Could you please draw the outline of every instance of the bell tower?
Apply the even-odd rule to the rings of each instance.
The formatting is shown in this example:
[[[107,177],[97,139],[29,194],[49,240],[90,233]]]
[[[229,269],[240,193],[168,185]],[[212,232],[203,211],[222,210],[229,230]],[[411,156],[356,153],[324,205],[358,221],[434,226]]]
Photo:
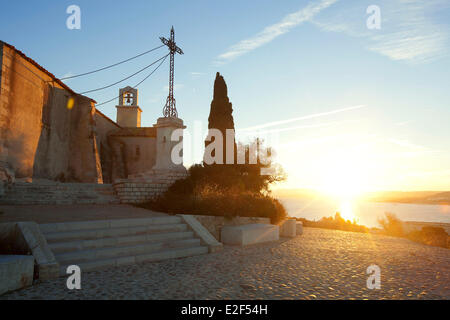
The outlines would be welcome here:
[[[142,111],[138,104],[138,90],[128,86],[119,90],[119,105],[116,106],[117,110],[117,116],[116,123],[122,127],[131,128],[141,127],[141,115]]]

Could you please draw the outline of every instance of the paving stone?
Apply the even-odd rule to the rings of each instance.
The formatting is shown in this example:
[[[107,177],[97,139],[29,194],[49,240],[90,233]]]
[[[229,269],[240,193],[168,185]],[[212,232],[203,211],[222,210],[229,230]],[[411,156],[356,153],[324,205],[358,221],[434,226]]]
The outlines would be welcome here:
[[[273,243],[259,244],[246,247],[226,246],[220,252],[206,255],[106,269],[102,271],[82,273],[82,290],[71,292],[65,286],[65,278],[44,281],[35,286],[1,296],[0,299],[103,299],[299,299],[414,299],[450,299],[450,250],[418,244],[404,239],[381,236],[312,228],[304,228],[303,236],[287,240],[283,239]],[[381,290],[366,289],[366,268],[372,264],[377,264],[381,269]],[[414,251],[416,256],[410,255]]]

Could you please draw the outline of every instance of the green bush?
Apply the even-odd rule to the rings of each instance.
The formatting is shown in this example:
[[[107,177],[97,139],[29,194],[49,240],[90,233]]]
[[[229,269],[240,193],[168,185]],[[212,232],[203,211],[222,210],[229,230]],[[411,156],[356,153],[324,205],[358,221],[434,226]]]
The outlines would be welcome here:
[[[248,217],[265,217],[270,218],[272,223],[278,223],[287,216],[286,210],[278,200],[270,196],[268,185],[278,178],[271,176],[260,176],[259,171],[247,172],[255,168],[244,165],[222,165],[210,166],[194,165],[189,170],[190,175],[186,178],[175,182],[161,197],[140,206],[153,210],[175,214],[186,214],[207,215],[231,217],[239,216]]]

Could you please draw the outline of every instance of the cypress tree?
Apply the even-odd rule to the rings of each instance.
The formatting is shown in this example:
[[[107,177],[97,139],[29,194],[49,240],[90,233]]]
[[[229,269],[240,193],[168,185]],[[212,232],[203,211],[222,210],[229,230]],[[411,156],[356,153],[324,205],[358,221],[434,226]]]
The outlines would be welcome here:
[[[226,162],[226,129],[235,129],[234,125],[234,121],[232,113],[233,111],[232,104],[229,100],[227,90],[227,86],[223,77],[217,71],[214,86],[214,92],[213,99],[211,103],[210,113],[208,120],[208,129],[217,129],[221,131],[223,138],[223,164],[227,163]],[[234,161],[236,158],[236,144],[235,139],[233,134],[234,156]],[[205,141],[205,146],[207,146],[214,141]]]

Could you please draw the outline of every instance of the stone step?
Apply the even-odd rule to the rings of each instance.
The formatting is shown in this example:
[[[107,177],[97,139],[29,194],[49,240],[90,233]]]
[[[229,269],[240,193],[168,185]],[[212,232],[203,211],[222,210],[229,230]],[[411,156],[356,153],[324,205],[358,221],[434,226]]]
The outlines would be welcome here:
[[[180,224],[178,228],[172,228],[171,232],[165,232],[162,230],[156,230],[158,232],[135,235],[104,238],[89,240],[80,240],[64,242],[53,242],[49,241],[49,246],[54,254],[64,253],[83,250],[96,249],[115,246],[137,244],[152,241],[165,241],[192,238],[194,233],[187,231],[187,225]]]
[[[0,204],[13,205],[28,205],[51,204],[119,204],[120,200],[116,195],[114,188],[111,184],[72,183],[58,183],[54,182],[42,183],[34,183],[16,182],[6,190],[5,194],[0,200]]]
[[[194,247],[178,248],[149,253],[138,255],[130,255],[112,258],[110,259],[101,259],[77,264],[81,269],[82,272],[98,270],[105,268],[125,265],[129,265],[138,263],[159,261],[168,259],[189,257],[208,253],[208,248],[205,246],[196,246]],[[65,276],[67,275],[66,271],[69,264],[63,264],[60,268],[60,275]]]
[[[193,246],[200,246],[200,240],[193,238],[193,233],[178,234],[178,238],[174,236],[170,239],[168,238],[164,241],[150,241],[138,244],[128,245],[123,245],[108,247],[85,250],[76,251],[65,253],[56,254],[55,257],[60,264],[77,264],[82,262],[86,262],[94,260],[116,258],[124,256],[133,256],[150,253],[166,249]]]
[[[74,231],[117,228],[134,227],[148,227],[152,225],[157,225],[159,226],[169,224],[179,224],[183,222],[179,216],[162,216],[160,217],[129,219],[103,220],[72,222],[60,223],[40,224],[39,226],[42,232],[46,235],[50,233]]]
[[[5,197],[13,199],[35,199],[50,198],[73,199],[81,198],[92,199],[100,199],[104,198],[109,199],[109,198],[113,199],[116,197],[114,194],[108,195],[96,193],[71,193],[49,192],[39,192],[41,191],[21,193],[16,191],[12,192],[6,192]]]
[[[106,189],[114,186],[112,184],[108,184],[86,183],[64,183],[60,182],[38,183],[34,183],[22,182],[16,181],[13,185],[14,187],[21,188],[42,188],[51,187],[72,188],[98,188],[102,189],[102,188]]]
[[[9,192],[18,192],[23,193],[30,192],[57,192],[64,193],[75,192],[73,193],[80,192],[88,193],[101,192],[110,192],[111,190],[110,189],[104,190],[106,189],[101,189],[79,188],[63,188],[53,187],[39,188],[41,187],[34,188],[36,187],[30,188],[18,188],[13,186],[6,191]]]
[[[187,230],[187,226],[183,224],[170,224],[168,225],[154,225],[129,227],[115,228],[100,229],[86,230],[82,230],[59,232],[45,234],[48,243],[63,242],[67,242],[79,239],[86,240],[93,240],[97,239],[119,237],[140,235],[156,233],[181,232]]]
[[[88,204],[118,204],[122,203],[118,199],[112,200],[101,200],[97,199],[88,201],[86,200],[80,200],[76,199],[70,200],[34,200],[12,199],[6,199],[4,198],[0,200],[0,205],[65,205]]]
[[[114,192],[110,192],[106,193],[107,192],[91,191],[71,191],[49,190],[11,190],[6,192],[7,195],[11,197],[35,196],[37,195],[48,196],[53,196],[76,197],[83,196],[100,197],[110,197],[115,195]]]
[[[100,189],[96,190],[92,189],[71,189],[73,188],[65,189],[60,189],[56,187],[54,188],[25,188],[27,189],[15,188],[14,187],[6,191],[11,194],[16,193],[20,194],[25,193],[34,193],[38,192],[45,193],[52,193],[69,194],[73,193],[74,194],[97,194],[101,195],[114,193],[114,190],[112,188],[104,189]]]
[[[46,238],[50,248],[61,267],[60,271],[61,275],[66,275],[66,268],[70,265],[79,265],[83,271],[89,271],[107,267],[111,267],[148,261],[155,261],[173,258],[180,258],[200,254],[206,254],[209,250],[188,226],[180,216],[156,216],[158,217],[131,219],[101,220],[44,224],[38,225]]]
[[[4,198],[4,201],[28,202],[48,202],[52,201],[55,202],[60,201],[71,202],[75,201],[86,202],[90,202],[101,201],[105,202],[118,200],[118,199],[111,197],[112,198],[102,197],[83,196],[77,197],[70,197],[54,196],[56,197],[46,196],[38,197],[36,195],[32,196],[11,197],[7,196],[7,198]]]

